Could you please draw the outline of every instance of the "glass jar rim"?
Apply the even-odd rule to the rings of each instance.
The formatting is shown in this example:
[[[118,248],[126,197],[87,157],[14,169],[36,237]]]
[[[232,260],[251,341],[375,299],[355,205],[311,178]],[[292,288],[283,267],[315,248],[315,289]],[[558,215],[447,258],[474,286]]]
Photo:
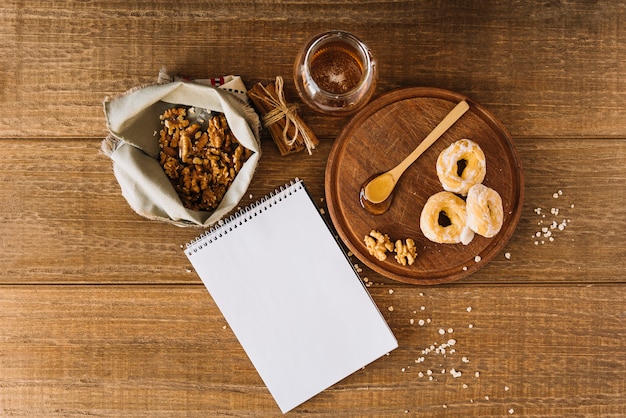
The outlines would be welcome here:
[[[319,94],[328,98],[337,99],[347,98],[353,95],[361,89],[371,76],[373,70],[372,67],[375,63],[367,46],[357,37],[352,33],[340,30],[330,30],[319,34],[311,39],[305,49],[306,52],[303,59],[303,67],[309,77],[309,81],[317,87]],[[312,55],[327,41],[337,37],[347,39],[351,45],[355,48],[364,61],[364,69],[358,83],[351,89],[343,93],[331,93],[321,88],[311,75],[311,69],[310,67]]]

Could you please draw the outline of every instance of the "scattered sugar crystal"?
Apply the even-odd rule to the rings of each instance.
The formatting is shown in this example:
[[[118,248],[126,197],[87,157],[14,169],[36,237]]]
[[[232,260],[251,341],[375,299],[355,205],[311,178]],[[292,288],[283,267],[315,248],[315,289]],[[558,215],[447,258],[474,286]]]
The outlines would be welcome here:
[[[475,373],[475,377],[477,377],[477,379],[480,375],[480,372],[476,371]]]
[[[485,398],[487,400],[489,400],[490,399],[488,395],[486,395]]]
[[[463,384],[462,386],[465,390],[466,388],[467,390],[468,386],[467,384]]]
[[[429,323],[431,323],[432,320],[429,318],[427,318],[426,322]]]
[[[409,322],[410,322],[411,325],[413,325],[415,321],[414,320],[412,317]]]
[[[447,332],[449,333],[453,333],[454,332],[452,328],[448,328]]]
[[[424,326],[425,322],[423,319],[420,319],[418,322],[418,323],[420,326]]]
[[[514,414],[515,410],[512,408],[511,407],[508,411],[509,414]]]
[[[475,260],[476,263],[480,262],[482,258],[481,257],[480,255],[477,255],[474,260]]]
[[[511,389],[507,386],[505,386],[504,389],[505,391],[509,391]]]
[[[420,309],[422,311],[424,311],[426,309],[425,306],[421,306]]]
[[[464,271],[467,271],[468,267],[467,269],[467,266],[465,266],[461,269]]]
[[[388,293],[389,291],[389,294],[393,294],[394,293],[393,289],[389,289]]]
[[[420,371],[418,374],[418,378],[419,376],[420,378],[424,376],[423,372]]]
[[[465,363],[469,363],[469,359],[468,358],[464,356],[463,358],[462,356],[462,362]]]
[[[389,310],[390,312],[394,310],[393,306],[389,306],[388,308],[388,312]]]
[[[472,307],[471,306],[467,308],[467,312],[471,312],[472,311]]]
[[[440,335],[444,335],[445,334],[445,330],[443,329],[439,329],[439,331],[438,331]]]
[[[511,254],[510,252],[506,252],[504,255],[505,258],[507,259],[511,259]]]
[[[470,323],[468,326],[469,329],[470,327],[470,329],[474,327],[474,325]]]
[[[406,369],[404,368],[403,368],[400,370],[404,373]]]
[[[452,369],[451,368],[450,373],[454,378],[458,378],[462,376],[462,372],[458,371],[454,370],[456,369]]]

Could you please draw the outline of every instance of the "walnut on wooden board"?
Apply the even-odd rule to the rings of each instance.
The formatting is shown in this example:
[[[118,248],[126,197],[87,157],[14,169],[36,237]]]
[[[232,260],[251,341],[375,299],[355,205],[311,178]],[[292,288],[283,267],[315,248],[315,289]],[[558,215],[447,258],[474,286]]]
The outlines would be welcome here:
[[[369,234],[364,237],[365,244],[368,252],[379,260],[384,261],[387,257],[387,251],[394,251],[394,246],[387,235],[373,229]]]
[[[404,266],[408,265],[412,265],[415,261],[417,253],[415,243],[411,238],[407,238],[404,243],[402,240],[397,240],[395,243],[395,258],[397,262]]]
[[[194,210],[214,210],[219,204],[236,176],[252,152],[240,144],[232,132],[224,115],[220,113],[210,116],[206,130],[200,124],[189,120],[186,107],[174,107],[166,110],[160,117],[162,128],[159,134],[160,153],[159,161],[165,173],[174,187],[184,207]]]
[[[387,252],[395,252],[396,254],[394,258],[400,264],[404,266],[414,264],[417,255],[417,251],[414,239],[408,238],[403,242],[402,240],[397,240],[394,244],[390,239],[388,235],[376,230],[372,230],[369,234],[364,237],[364,241],[369,254],[377,258],[378,260],[383,261],[387,259]]]

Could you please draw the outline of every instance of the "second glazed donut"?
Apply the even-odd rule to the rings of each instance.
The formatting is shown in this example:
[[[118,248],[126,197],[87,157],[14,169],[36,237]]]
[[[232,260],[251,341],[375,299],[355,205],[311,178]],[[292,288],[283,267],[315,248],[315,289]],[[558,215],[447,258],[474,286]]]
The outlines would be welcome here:
[[[466,245],[473,239],[474,233],[471,229],[467,227],[466,204],[463,200],[451,192],[444,191],[432,195],[427,201],[422,210],[420,218],[420,227],[424,235],[430,240],[437,243],[454,244],[461,242]]]
[[[478,144],[468,139],[460,139],[449,146],[443,151],[439,155],[436,166],[437,174],[444,190],[459,194],[466,196],[469,190],[473,185],[482,183],[486,174],[486,161],[484,153]]]
[[[496,235],[501,229],[503,222],[503,206],[501,197],[498,192],[482,184],[478,184],[471,187],[468,193],[466,201],[467,217],[467,225],[476,233],[485,237],[490,238]]]

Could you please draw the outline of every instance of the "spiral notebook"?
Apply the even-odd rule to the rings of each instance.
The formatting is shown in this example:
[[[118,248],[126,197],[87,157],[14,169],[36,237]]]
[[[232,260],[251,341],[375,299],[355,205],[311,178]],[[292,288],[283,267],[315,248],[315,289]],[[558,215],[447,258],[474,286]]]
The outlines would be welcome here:
[[[397,342],[386,322],[310,197],[302,181],[296,179],[236,214],[187,245],[185,253],[283,413],[297,406],[397,347]]]

